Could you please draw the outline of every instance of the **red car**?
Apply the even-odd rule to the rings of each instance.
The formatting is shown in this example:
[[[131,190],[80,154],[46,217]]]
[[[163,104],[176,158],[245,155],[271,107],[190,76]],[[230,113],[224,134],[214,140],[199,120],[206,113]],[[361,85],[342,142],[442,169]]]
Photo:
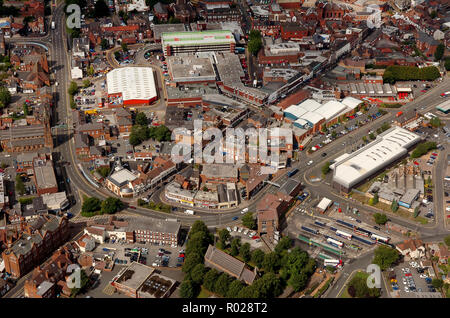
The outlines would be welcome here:
[[[432,153],[433,156],[438,156],[438,154],[436,153]]]
[[[129,208],[133,209],[137,209],[136,208],[135,206],[129,206]]]
[[[181,253],[177,256],[180,257],[184,258],[185,256],[185,254]]]
[[[406,273],[405,276],[412,276],[412,274],[410,273]]]
[[[251,238],[254,240],[259,239],[259,236],[256,236],[256,235]]]

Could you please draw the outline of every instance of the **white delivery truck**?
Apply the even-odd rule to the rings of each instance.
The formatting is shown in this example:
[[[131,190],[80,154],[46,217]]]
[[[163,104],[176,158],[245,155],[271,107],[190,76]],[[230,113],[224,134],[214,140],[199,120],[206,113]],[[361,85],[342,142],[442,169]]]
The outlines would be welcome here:
[[[185,210],[185,214],[194,215],[194,211],[192,210]]]

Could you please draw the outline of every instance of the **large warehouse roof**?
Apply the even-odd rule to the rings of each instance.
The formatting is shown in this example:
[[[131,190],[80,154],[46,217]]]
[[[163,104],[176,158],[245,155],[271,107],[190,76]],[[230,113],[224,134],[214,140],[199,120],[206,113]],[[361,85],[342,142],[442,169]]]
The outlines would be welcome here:
[[[339,162],[335,164],[333,180],[336,182],[349,189],[356,184],[375,173],[406,154],[408,149],[420,140],[419,136],[407,130],[396,126],[390,129],[384,133],[378,136],[376,140]]]
[[[122,68],[118,68],[111,71],[107,74],[107,80],[108,94],[115,94],[122,93],[123,100],[150,100],[156,98],[157,94],[154,76],[152,67],[124,67]]]
[[[313,99],[308,99],[299,104],[299,106],[306,110],[311,112],[314,111],[320,107],[321,107],[321,104],[315,100]]]
[[[327,121],[333,118],[347,108],[345,105],[340,102],[334,100],[330,100],[314,111],[314,112],[319,114],[324,117],[326,121]]]
[[[355,109],[358,105],[362,103],[363,101],[360,100],[350,96],[346,96],[342,101],[342,103],[351,109]]]
[[[306,110],[302,108],[297,105],[293,105],[289,107],[283,112],[288,113],[292,115],[296,118],[298,118],[305,114],[307,112]]]
[[[313,112],[308,112],[301,116],[301,118],[309,122],[310,124],[315,125],[320,122],[320,121],[324,119],[324,117],[317,113]]]

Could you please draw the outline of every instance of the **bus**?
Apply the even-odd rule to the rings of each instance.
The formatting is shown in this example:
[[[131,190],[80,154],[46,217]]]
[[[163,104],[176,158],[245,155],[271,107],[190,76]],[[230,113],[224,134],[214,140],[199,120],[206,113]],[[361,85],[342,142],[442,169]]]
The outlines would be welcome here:
[[[324,266],[331,266],[336,267],[340,265],[342,265],[342,261],[341,260],[333,259],[325,259],[324,262]]]
[[[370,236],[372,240],[380,241],[383,242],[388,243],[390,239],[388,236],[387,238],[385,237],[374,234],[373,234]]]
[[[331,245],[340,249],[342,249],[342,248],[344,244],[342,242],[335,240],[331,238],[327,238],[327,243]]]
[[[318,235],[319,233],[317,230],[308,228],[309,227],[301,226],[301,229],[308,232],[313,234]]]
[[[371,245],[376,244],[372,241],[371,241],[361,238],[357,236],[353,236],[353,240],[354,239],[363,243],[368,244],[366,245]]]
[[[352,239],[352,235],[342,231],[338,230],[336,231],[336,235],[344,238],[348,240],[351,240]]]
[[[356,227],[354,230],[354,232],[360,235],[367,236],[365,237],[370,237],[371,233],[372,234],[371,232],[360,227]]]
[[[314,224],[315,224],[322,227],[326,227],[326,224],[318,221],[315,221]]]
[[[353,229],[355,226],[353,224],[340,220],[336,220],[336,222],[346,227]]]
[[[296,168],[292,170],[287,173],[287,176],[290,177],[291,177],[296,174],[299,170]]]

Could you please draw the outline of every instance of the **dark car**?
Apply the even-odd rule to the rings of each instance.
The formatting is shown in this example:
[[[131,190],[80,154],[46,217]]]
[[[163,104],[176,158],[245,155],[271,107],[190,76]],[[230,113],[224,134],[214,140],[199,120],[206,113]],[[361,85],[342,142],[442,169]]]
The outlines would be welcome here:
[[[327,153],[322,153],[321,156],[323,157],[327,156]]]
[[[374,226],[374,229],[379,230],[381,230],[378,226]]]
[[[356,218],[356,222],[361,223],[363,222],[361,221],[357,219]]]

